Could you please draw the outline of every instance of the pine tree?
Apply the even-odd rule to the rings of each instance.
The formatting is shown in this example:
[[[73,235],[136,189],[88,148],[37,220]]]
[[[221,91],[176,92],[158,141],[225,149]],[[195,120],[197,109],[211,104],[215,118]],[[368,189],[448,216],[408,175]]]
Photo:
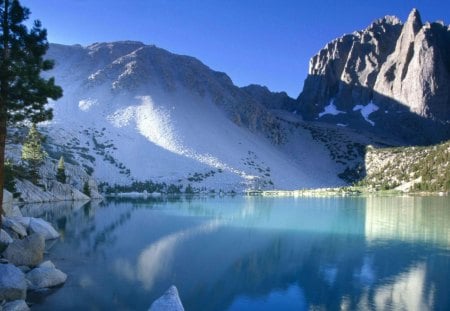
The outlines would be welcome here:
[[[89,185],[88,181],[85,181],[83,187],[83,193],[89,197],[91,196],[90,188]]]
[[[38,131],[35,124],[33,123],[30,129],[27,137],[22,147],[22,159],[27,162],[31,179],[34,184],[38,184],[37,183],[39,176],[39,167],[42,163],[47,155],[42,146],[42,136]]]
[[[64,161],[64,157],[62,156],[61,156],[58,163],[57,169],[56,180],[62,183],[66,183],[65,165]]]
[[[62,96],[62,89],[55,84],[54,78],[46,79],[41,76],[41,72],[53,69],[53,62],[43,58],[48,48],[47,33],[39,21],[35,21],[33,27],[29,30],[23,22],[29,18],[30,10],[21,6],[19,0],[0,0],[0,214],[2,214],[2,206],[4,179],[5,146],[7,131],[7,125],[26,120],[30,120],[34,123],[52,119],[52,110],[45,106],[49,99],[56,100]]]

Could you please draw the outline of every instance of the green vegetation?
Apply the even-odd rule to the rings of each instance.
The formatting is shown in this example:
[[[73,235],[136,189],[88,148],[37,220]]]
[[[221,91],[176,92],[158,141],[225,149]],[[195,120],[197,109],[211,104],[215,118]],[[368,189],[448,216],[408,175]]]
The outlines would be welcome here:
[[[424,147],[404,147],[377,149],[369,147],[367,150],[366,162],[367,176],[357,184],[377,190],[386,190],[393,189],[401,185],[409,184],[409,191],[443,192],[450,191],[450,141],[444,143],[432,146]]]
[[[2,214],[2,199],[5,176],[4,171],[5,147],[7,132],[7,125],[29,120],[35,123],[52,119],[52,110],[46,106],[49,99],[56,100],[62,96],[62,89],[55,84],[54,78],[46,79],[41,75],[41,71],[47,71],[53,68],[53,62],[44,59],[48,46],[47,33],[39,21],[35,21],[30,31],[23,23],[28,19],[30,12],[27,8],[21,6],[18,0],[2,0],[0,4],[0,34],[1,38],[0,49],[0,214]]]
[[[187,187],[186,187],[184,192],[186,193],[184,194],[194,194],[194,190],[191,185],[192,184],[188,184]]]
[[[43,162],[47,155],[42,146],[42,135],[38,131],[36,127],[35,123],[33,123],[30,129],[27,137],[22,147],[22,159],[27,163],[29,171],[29,175],[31,180],[34,184],[37,184],[39,177],[39,167]]]
[[[61,156],[58,163],[56,177],[57,181],[61,182],[62,183],[66,183],[66,176],[65,169],[64,158],[65,157]]]
[[[83,187],[83,193],[89,197],[91,196],[91,193],[88,181],[85,181]]]
[[[182,191],[183,185],[168,184],[164,183],[159,183],[149,180],[147,181],[135,181],[129,185],[110,185],[107,183],[100,183],[98,187],[99,187],[99,191],[108,195],[122,193],[134,192],[147,193],[159,193],[176,194],[180,194]]]

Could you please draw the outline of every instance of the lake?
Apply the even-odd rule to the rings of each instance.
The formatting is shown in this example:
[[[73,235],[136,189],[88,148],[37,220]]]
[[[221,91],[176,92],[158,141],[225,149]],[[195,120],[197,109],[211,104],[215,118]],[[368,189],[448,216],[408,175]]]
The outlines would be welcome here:
[[[126,199],[84,204],[71,202],[39,206],[28,205],[24,209],[27,214],[47,218],[61,233],[61,239],[52,244],[48,256],[60,269],[68,274],[68,280],[63,287],[30,297],[34,303],[33,310],[145,310],[172,284],[177,286],[181,299],[186,310],[430,310],[450,310],[450,197],[394,197],[306,198],[274,198],[235,196],[236,197],[162,198],[131,200]]]

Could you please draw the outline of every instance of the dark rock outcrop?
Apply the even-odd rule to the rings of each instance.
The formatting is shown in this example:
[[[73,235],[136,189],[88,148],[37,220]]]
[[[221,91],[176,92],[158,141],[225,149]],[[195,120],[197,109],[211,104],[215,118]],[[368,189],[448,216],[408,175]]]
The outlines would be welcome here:
[[[281,109],[291,111],[295,110],[296,106],[296,101],[292,98],[288,96],[286,92],[271,92],[267,87],[253,84],[246,86],[241,88],[241,89],[259,103],[269,109]]]
[[[422,23],[419,12],[413,9],[404,25],[395,17],[388,16],[373,23],[366,29],[339,38],[326,45],[310,62],[309,75],[305,81],[303,90],[298,99],[299,109],[306,119],[340,123],[356,128],[363,128],[370,131],[392,135],[407,142],[434,142],[450,137],[450,28],[442,23]]]

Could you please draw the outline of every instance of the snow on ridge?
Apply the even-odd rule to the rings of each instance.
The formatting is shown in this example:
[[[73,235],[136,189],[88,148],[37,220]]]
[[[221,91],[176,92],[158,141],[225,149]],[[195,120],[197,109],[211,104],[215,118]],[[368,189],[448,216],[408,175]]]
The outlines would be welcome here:
[[[373,126],[375,126],[375,122],[369,119],[369,115],[378,110],[379,110],[379,107],[371,101],[366,106],[362,105],[355,105],[353,109],[353,111],[360,111],[361,114],[364,119]]]
[[[173,82],[178,86],[169,92],[164,85],[154,82],[133,85],[125,84],[123,89],[111,92],[111,85],[121,78],[126,78],[135,70],[134,66],[148,61],[146,54],[144,58],[129,55],[137,50],[131,47],[122,49],[99,50],[92,55],[95,61],[83,62],[84,56],[77,50],[73,52],[76,57],[68,57],[69,50],[55,50],[51,57],[57,60],[55,69],[51,72],[64,89],[66,95],[54,105],[55,117],[49,126],[49,132],[56,144],[67,145],[77,161],[92,168],[94,177],[112,184],[128,184],[133,180],[151,180],[159,182],[190,184],[195,187],[206,187],[210,189],[218,189],[271,188],[291,189],[341,184],[334,171],[334,164],[325,148],[304,131],[295,131],[289,134],[286,145],[280,146],[272,144],[263,133],[253,132],[236,124],[216,103],[217,94],[212,90],[200,95],[185,80],[185,67],[175,66]],[[153,69],[151,78],[157,81],[164,80],[166,71]],[[210,75],[208,67],[194,67],[192,71],[198,71],[209,79],[215,79],[215,75]],[[161,62],[164,68],[178,64],[178,60],[167,54],[167,61]],[[214,81],[214,88],[220,88],[222,83],[229,82],[220,80]],[[203,175],[199,181],[188,180],[195,174]],[[304,147],[310,151],[299,159],[298,155]],[[137,73],[135,82],[149,77]],[[228,85],[223,91],[225,97],[229,96]],[[318,168],[310,163],[320,163],[323,167]],[[196,64],[182,63],[187,66],[200,66]],[[338,111],[331,100],[330,107]],[[215,173],[205,177],[210,171]],[[99,83],[90,83],[97,79]],[[62,133],[67,133],[67,137],[63,137]]]
[[[342,113],[346,113],[346,112],[338,110],[335,104],[334,103],[334,99],[331,99],[329,105],[325,106],[323,112],[319,113],[319,118],[321,118],[323,116],[328,114],[333,115],[337,115]]]
[[[250,179],[255,176],[249,175],[243,171],[226,164],[218,158],[208,153],[203,154],[190,147],[186,147],[175,128],[177,122],[171,114],[170,110],[163,106],[157,106],[154,102],[151,96],[146,96],[139,96],[135,98],[142,102],[138,105],[122,108],[107,116],[108,121],[116,128],[120,128],[135,124],[137,131],[149,141],[166,150],[174,153],[194,160],[211,167],[224,170],[240,176],[246,179]]]
[[[98,105],[98,101],[95,99],[87,98],[89,99],[83,99],[79,101],[78,106],[81,111],[88,111],[92,106],[97,105]]]

